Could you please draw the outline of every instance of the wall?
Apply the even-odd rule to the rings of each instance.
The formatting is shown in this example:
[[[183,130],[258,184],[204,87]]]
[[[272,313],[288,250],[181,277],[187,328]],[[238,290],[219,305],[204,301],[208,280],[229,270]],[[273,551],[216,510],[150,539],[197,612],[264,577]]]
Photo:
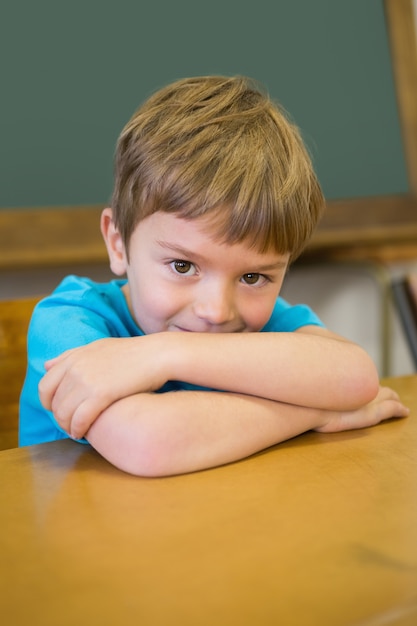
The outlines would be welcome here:
[[[125,0],[112,4],[94,1],[65,3],[45,0],[22,3],[5,0],[0,28],[0,54],[8,63],[2,78],[0,166],[0,207],[12,207],[106,202],[111,188],[111,156],[118,131],[142,98],[157,86],[182,75],[215,72],[251,74],[264,81],[273,94],[290,110],[308,142],[327,196],[335,198],[349,195],[403,192],[407,186],[381,0],[336,0],[257,2],[251,10],[214,0],[201,15],[195,4],[181,0],[175,3],[142,3]],[[309,303],[330,327],[363,345],[375,359],[382,373],[381,336],[381,283],[369,266],[294,266],[287,278],[283,294],[291,300]],[[69,268],[0,273],[0,299],[50,291]],[[397,320],[393,317],[391,374],[403,374],[414,370]],[[94,265],[73,268],[79,273],[106,280],[110,274],[106,267]],[[414,267],[390,266],[389,276]]]
[[[356,342],[367,350],[377,365],[381,376],[386,375],[406,375],[414,372],[415,370],[399,319],[391,300],[390,281],[407,271],[417,271],[417,262],[393,265],[385,267],[366,264],[335,264],[295,267],[289,272],[281,294],[292,302],[303,301],[310,305],[330,329]],[[388,310],[388,321],[384,331],[384,307],[386,303]],[[384,358],[384,342],[388,353]]]
[[[99,204],[107,202],[111,191],[113,150],[118,133],[140,102],[158,87],[183,76],[216,73],[250,75],[264,83],[273,97],[280,101],[299,125],[311,152],[327,199],[374,196],[406,192],[408,188],[386,26],[383,0],[259,0],[255,3],[215,0],[204,4],[188,0],[141,2],[133,0],[105,1],[3,0],[0,24],[0,56],[4,61],[1,78],[0,125],[0,207],[51,206]]]
[[[316,311],[330,328],[362,345],[371,355],[377,364],[381,374],[402,375],[413,373],[416,369],[411,357],[398,316],[391,302],[388,282],[408,272],[417,272],[417,260],[381,266],[347,264],[343,265],[337,264],[309,267],[297,266],[289,273],[282,294],[292,301],[305,301]],[[389,353],[387,370],[383,364],[383,338],[384,333],[383,306],[388,299],[388,327],[389,337],[387,348]],[[417,34],[417,0],[414,0],[414,15]]]

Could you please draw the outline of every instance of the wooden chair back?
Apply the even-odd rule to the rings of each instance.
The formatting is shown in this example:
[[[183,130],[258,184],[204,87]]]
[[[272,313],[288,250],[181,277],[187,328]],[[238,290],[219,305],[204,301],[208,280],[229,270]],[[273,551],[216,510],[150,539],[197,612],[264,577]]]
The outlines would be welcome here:
[[[28,298],[4,301],[0,301],[0,450],[16,447],[18,443],[18,430],[19,398],[26,371],[27,361],[27,330],[34,306],[39,301],[40,297],[32,297]]]

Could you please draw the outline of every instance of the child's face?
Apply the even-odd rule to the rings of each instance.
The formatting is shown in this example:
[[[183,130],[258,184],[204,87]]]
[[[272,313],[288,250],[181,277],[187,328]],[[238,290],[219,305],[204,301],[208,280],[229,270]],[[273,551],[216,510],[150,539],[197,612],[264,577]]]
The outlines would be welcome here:
[[[139,223],[130,240],[130,258],[126,265],[128,281],[125,292],[132,313],[138,324],[146,334],[165,331],[222,332],[258,332],[266,323],[270,317],[286,271],[289,256],[275,253],[258,253],[244,243],[230,245],[217,242],[208,233],[206,217],[187,220],[162,212],[157,212]]]

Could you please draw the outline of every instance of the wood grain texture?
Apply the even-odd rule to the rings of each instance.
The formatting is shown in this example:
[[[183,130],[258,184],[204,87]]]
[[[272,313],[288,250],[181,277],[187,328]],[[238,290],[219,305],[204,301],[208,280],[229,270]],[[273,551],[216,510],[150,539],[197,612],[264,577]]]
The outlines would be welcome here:
[[[33,309],[40,297],[21,299],[10,301],[0,301],[0,450],[9,448],[16,447],[18,442],[18,428],[19,398],[26,371],[27,357],[26,347],[27,343],[27,330]]]
[[[188,475],[157,479],[133,477],[113,468],[90,447],[67,440],[0,452],[0,550],[4,575],[0,597],[0,614],[4,624],[24,624],[72,626],[76,624],[171,626],[278,626],[415,626],[417,619],[417,376],[386,380],[412,409],[409,417],[359,431],[330,434],[308,433],[237,463]]]

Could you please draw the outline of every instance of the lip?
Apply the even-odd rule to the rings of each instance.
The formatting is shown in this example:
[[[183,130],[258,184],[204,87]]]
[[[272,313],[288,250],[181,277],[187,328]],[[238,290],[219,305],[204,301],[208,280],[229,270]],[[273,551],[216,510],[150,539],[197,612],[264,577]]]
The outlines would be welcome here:
[[[225,334],[230,333],[241,333],[246,331],[244,329],[226,330],[219,330],[207,329],[193,330],[187,329],[177,325],[175,325],[170,328],[171,331],[175,332],[198,333],[202,333],[207,334],[214,333],[218,334],[225,333]]]
[[[190,330],[179,326],[178,325],[174,325],[168,330],[175,332],[194,332]]]

